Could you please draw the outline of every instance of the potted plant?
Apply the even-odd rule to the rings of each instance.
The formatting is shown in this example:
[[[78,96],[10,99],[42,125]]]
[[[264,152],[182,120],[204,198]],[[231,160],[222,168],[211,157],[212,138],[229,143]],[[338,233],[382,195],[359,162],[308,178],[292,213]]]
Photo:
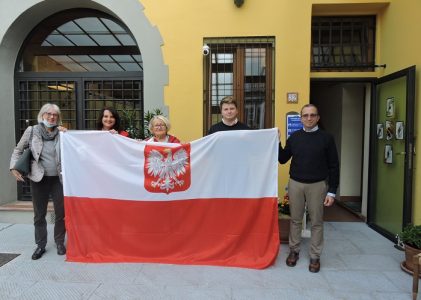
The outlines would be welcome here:
[[[289,197],[287,191],[281,200],[281,198],[278,199],[278,219],[279,229],[280,243],[287,243],[289,242],[290,220],[290,216]]]
[[[121,116],[122,124],[124,128],[129,134],[129,138],[139,139],[143,139],[147,138],[151,136],[148,126],[150,121],[154,116],[158,115],[162,115],[164,113],[159,109],[155,109],[151,111],[144,112],[143,123],[142,125],[138,120],[138,111],[133,109],[123,109]]]
[[[398,240],[404,244],[405,254],[405,261],[400,265],[404,270],[406,269],[412,272],[414,267],[413,262],[413,256],[421,252],[421,225],[416,225],[410,224],[405,227],[403,231],[397,235]]]

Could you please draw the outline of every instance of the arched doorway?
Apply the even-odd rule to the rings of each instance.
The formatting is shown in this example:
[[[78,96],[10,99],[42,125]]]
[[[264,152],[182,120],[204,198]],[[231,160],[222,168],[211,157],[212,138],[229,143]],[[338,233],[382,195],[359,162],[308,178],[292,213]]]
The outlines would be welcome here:
[[[16,139],[18,140],[27,126],[36,124],[37,114],[42,105],[48,102],[56,103],[61,108],[63,116],[63,125],[71,129],[94,129],[99,110],[105,106],[112,106],[121,112],[125,111],[133,114],[138,128],[143,124],[144,103],[143,98],[143,63],[141,54],[134,38],[125,25],[115,18],[102,12],[89,9],[71,9],[54,14],[38,24],[27,37],[18,57],[15,72],[15,105]],[[18,186],[18,200],[30,199],[29,185]]]

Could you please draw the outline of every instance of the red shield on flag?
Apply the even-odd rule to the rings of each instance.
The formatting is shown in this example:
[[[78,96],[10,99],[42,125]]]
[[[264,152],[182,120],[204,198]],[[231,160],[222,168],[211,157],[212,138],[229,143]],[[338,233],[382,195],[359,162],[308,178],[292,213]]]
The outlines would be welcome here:
[[[144,166],[144,186],[147,191],[155,193],[164,193],[168,194],[174,192],[185,191],[190,187],[191,181],[190,154],[190,144],[186,144],[175,147],[166,147],[147,144],[144,150],[145,161]]]

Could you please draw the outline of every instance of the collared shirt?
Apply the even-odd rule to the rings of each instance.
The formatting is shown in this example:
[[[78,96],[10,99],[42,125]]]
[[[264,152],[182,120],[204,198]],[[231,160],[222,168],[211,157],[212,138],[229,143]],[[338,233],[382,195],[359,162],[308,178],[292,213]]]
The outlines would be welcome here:
[[[225,123],[227,122],[222,118],[222,122],[226,125],[228,126],[232,126],[236,124],[237,124],[238,120],[238,118],[236,118],[232,124]]]
[[[319,128],[317,124],[316,126],[309,130],[306,130],[304,126],[303,129],[305,132],[314,132],[318,130]]]

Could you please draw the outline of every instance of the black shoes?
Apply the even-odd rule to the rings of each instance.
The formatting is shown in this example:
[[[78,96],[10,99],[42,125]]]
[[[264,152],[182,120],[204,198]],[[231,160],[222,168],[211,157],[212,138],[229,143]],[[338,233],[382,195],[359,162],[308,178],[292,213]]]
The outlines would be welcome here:
[[[37,247],[32,256],[33,261],[34,260],[37,260],[42,257],[42,256],[45,252],[45,248]]]
[[[286,260],[286,262],[287,266],[292,267],[294,267],[296,264],[299,258],[299,253],[291,250]]]
[[[66,254],[66,249],[64,245],[65,244],[57,244],[57,253],[58,255],[62,255]]]
[[[42,248],[38,246],[34,252],[32,256],[32,257],[33,260],[37,260],[42,257],[45,252],[45,248]],[[66,249],[64,245],[65,244],[57,244],[57,253],[58,255],[62,255],[66,254]]]

